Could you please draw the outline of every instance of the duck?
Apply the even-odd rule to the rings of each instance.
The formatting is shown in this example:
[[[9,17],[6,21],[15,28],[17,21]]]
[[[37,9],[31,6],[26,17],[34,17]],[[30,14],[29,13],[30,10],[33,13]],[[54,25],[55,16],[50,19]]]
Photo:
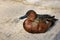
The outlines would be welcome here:
[[[52,26],[54,26],[57,20],[59,20],[55,18],[55,16],[52,16],[47,14],[43,14],[42,16],[41,14],[37,14],[34,10],[30,10],[24,16],[19,17],[19,19],[25,19],[23,23],[23,28],[25,29],[25,31],[29,32],[29,33],[44,33],[47,32],[49,30],[49,28],[51,28]],[[26,18],[26,19],[25,19]]]

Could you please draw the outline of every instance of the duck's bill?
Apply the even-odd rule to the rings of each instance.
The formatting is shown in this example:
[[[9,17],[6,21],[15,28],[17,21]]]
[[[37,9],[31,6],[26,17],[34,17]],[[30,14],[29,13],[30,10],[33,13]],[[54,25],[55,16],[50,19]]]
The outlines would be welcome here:
[[[27,15],[26,15],[19,17],[19,19],[23,19],[27,18]]]

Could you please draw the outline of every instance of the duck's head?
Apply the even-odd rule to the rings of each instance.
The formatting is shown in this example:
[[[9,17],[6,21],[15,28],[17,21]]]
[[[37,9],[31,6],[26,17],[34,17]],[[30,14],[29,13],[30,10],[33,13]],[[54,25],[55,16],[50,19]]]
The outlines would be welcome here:
[[[37,15],[35,11],[33,10],[29,10],[25,15],[19,18],[20,19],[29,18],[27,19],[34,20],[37,16]]]

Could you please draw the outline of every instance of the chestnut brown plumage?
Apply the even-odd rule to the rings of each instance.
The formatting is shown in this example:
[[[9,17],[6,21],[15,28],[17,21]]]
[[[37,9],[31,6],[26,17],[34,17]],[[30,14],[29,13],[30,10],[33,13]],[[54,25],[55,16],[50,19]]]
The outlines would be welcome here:
[[[36,14],[36,12],[32,10],[29,10],[24,17],[20,17],[21,19],[26,18],[27,18],[23,23],[23,27],[27,32],[32,33],[45,33],[48,29],[54,25],[57,20],[55,17],[56,16],[51,16],[46,14],[42,15]]]

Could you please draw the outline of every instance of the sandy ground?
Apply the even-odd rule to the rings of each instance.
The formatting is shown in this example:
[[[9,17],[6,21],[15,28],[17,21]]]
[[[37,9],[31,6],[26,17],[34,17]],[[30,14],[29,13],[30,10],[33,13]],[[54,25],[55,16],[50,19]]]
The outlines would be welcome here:
[[[60,23],[60,1],[58,0],[34,0],[36,1],[32,0],[28,1],[30,0],[0,0],[0,40],[60,40],[59,37],[60,39],[60,33],[59,35],[60,31],[60,25],[59,27]],[[45,33],[33,34],[26,32],[23,28],[23,23],[25,19],[23,20],[18,21],[19,19],[18,18],[24,15],[24,13],[25,15],[28,10],[32,10],[36,11],[37,14],[46,14],[55,15],[57,19],[59,19],[56,23],[56,25],[51,29],[47,32]]]

